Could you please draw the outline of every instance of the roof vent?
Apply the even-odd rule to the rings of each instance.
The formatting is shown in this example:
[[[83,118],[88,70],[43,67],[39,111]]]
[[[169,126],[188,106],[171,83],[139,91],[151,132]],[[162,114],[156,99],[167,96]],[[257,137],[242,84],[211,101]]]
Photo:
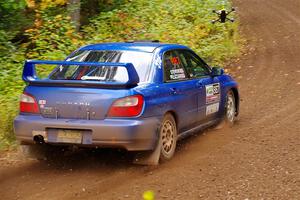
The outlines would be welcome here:
[[[135,40],[131,41],[126,41],[126,43],[158,43],[161,41],[157,40]]]

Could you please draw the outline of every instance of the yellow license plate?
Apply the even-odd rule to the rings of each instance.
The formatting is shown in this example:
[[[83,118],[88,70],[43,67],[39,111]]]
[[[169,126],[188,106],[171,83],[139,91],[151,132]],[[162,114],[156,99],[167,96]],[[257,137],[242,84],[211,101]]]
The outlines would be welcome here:
[[[57,142],[66,143],[75,143],[79,144],[82,143],[82,132],[74,130],[58,130],[57,138]]]

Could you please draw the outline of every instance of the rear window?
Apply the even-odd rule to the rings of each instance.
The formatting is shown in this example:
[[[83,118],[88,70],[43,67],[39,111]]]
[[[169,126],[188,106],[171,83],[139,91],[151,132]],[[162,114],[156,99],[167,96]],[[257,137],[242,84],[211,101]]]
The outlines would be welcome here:
[[[79,51],[66,60],[68,61],[85,62],[100,62],[123,63],[132,63],[134,66],[139,76],[141,82],[146,82],[149,72],[149,68],[152,58],[152,53],[141,52],[131,51],[107,51],[85,50],[83,51]],[[128,76],[126,68],[122,67],[98,66],[88,66],[66,65],[61,65],[63,66],[58,66],[50,76],[49,78],[53,80],[81,80],[106,81],[125,82],[128,80]]]

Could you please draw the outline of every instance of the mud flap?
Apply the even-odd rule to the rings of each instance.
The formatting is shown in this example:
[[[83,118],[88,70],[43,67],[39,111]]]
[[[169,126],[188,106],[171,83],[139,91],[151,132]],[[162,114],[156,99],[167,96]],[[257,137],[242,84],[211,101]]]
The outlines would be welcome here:
[[[157,165],[159,164],[159,160],[161,151],[162,141],[160,138],[158,141],[158,143],[153,151],[140,152],[135,155],[133,162],[134,164],[145,165]]]

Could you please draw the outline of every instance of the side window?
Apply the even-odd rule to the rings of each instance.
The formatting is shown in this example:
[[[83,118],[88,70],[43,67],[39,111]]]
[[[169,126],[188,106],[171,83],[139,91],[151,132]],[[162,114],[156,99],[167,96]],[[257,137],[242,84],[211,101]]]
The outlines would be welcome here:
[[[181,50],[179,53],[181,60],[185,60],[183,62],[188,74],[190,78],[198,78],[200,77],[209,75],[210,72],[207,66],[204,62],[191,52],[186,50]]]
[[[179,55],[177,51],[172,50],[164,53],[163,60],[164,73],[165,81],[178,81],[187,79],[188,77],[184,68],[184,66],[179,57]]]

